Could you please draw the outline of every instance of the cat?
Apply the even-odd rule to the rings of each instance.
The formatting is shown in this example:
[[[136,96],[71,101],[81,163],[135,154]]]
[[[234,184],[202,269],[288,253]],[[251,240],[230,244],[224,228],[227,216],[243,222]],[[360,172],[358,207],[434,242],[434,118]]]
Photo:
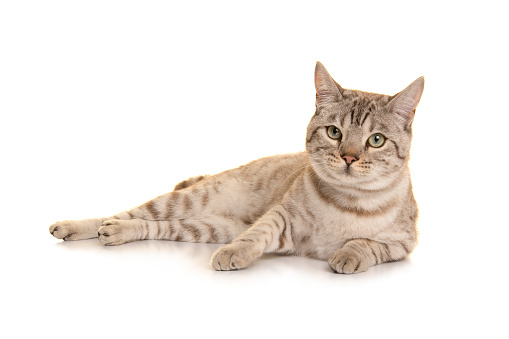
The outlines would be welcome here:
[[[414,115],[424,89],[424,78],[420,77],[399,93],[393,96],[346,89],[337,84],[322,64],[317,61],[315,69],[316,109],[307,128],[306,151],[293,154],[279,155],[260,159],[243,166],[214,175],[194,177],[178,184],[173,191],[158,197],[130,210],[105,218],[57,222],[50,227],[50,232],[54,237],[65,240],[97,238],[103,245],[117,245],[138,240],[153,239],[227,244],[212,254],[211,265],[216,270],[236,270],[246,268],[264,253],[277,253],[297,255],[326,260],[334,272],[347,274],[363,272],[374,265],[406,258],[416,246],[418,208],[414,198],[408,165]]]

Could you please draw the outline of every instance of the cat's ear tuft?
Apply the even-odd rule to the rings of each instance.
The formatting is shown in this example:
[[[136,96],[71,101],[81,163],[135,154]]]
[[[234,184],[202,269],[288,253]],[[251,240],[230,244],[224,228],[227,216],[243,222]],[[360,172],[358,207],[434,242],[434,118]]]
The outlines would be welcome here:
[[[421,76],[413,82],[407,87],[402,91],[394,96],[389,103],[389,107],[390,111],[395,113],[402,118],[407,125],[409,125],[412,123],[415,113],[416,108],[419,102],[423,92],[424,86],[424,77]]]
[[[340,97],[343,90],[334,80],[330,75],[326,69],[321,63],[317,61],[315,69],[315,77],[316,99],[316,106],[318,107],[322,105],[331,103],[335,102],[339,102]]]

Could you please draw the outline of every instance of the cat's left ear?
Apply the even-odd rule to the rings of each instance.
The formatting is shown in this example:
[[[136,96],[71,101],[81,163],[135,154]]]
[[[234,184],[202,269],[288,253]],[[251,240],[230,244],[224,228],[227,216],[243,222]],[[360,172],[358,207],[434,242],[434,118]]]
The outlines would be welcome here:
[[[424,86],[424,77],[421,76],[413,82],[401,92],[395,95],[389,103],[389,108],[391,112],[395,113],[404,120],[406,126],[408,126],[412,123],[415,113],[416,108],[419,102],[423,92]]]

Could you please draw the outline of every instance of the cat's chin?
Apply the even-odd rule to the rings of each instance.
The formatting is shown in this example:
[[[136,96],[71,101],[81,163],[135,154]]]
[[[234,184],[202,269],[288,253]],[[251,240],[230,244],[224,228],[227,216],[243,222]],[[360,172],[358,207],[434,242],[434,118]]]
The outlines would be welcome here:
[[[344,171],[338,171],[334,173],[327,173],[327,175],[321,175],[317,173],[319,178],[333,185],[342,184],[348,184],[352,186],[356,186],[358,184],[364,184],[373,180],[365,175],[359,175],[352,171]]]

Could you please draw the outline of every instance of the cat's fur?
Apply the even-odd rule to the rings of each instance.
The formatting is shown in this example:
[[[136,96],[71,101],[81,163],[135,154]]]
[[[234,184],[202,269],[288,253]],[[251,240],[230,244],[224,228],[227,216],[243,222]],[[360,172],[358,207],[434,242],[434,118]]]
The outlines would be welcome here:
[[[344,89],[335,82],[321,63],[317,63],[315,71],[316,99],[316,111],[307,128],[306,152],[264,158],[216,175],[191,178],[177,185],[174,191],[158,197],[138,207],[107,218],[57,222],[50,227],[51,234],[59,239],[72,240],[96,238],[105,245],[116,245],[139,240],[152,239],[229,244],[217,250],[211,260],[215,270],[232,270],[245,268],[264,253],[271,252],[306,256],[328,261],[331,268],[337,273],[356,273],[365,271],[373,265],[405,258],[416,247],[416,233],[417,206],[413,196],[408,163],[412,132],[411,127],[416,107],[423,91],[424,79],[419,78],[397,95],[391,96]],[[368,138],[375,133],[381,133],[387,139],[380,148],[369,146]],[[332,139],[328,133],[329,126],[335,126],[343,133],[340,139]]]

